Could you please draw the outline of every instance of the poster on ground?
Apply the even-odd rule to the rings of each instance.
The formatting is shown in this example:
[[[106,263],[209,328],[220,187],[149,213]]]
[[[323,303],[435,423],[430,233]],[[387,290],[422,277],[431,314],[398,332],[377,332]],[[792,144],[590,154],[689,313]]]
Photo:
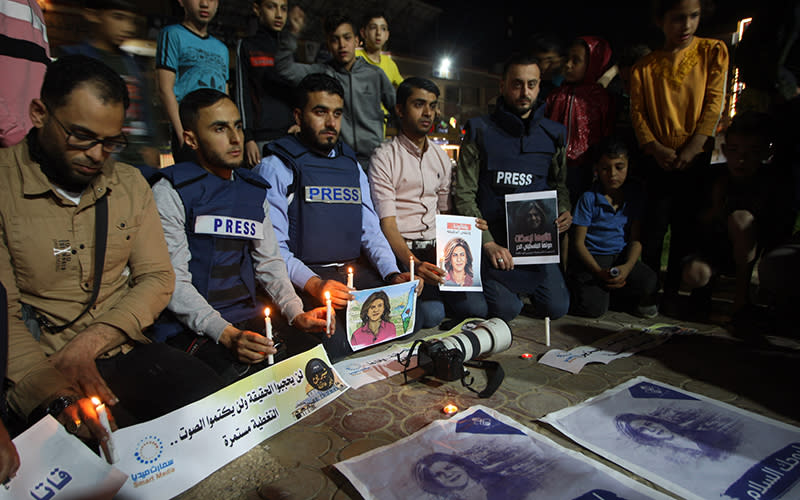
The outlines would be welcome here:
[[[535,192],[511,194],[505,194],[506,222],[508,249],[512,256],[514,265],[556,263],[560,262],[559,249],[559,235],[556,220],[558,213],[557,191],[553,190]]]
[[[800,498],[800,429],[694,393],[643,377],[637,377],[581,404],[552,413],[541,419],[581,445],[646,479],[688,499],[767,500],[782,498]]]
[[[114,465],[127,474],[128,479],[116,498],[157,500],[171,498],[204,479],[213,472],[269,437],[299,421],[340,396],[348,388],[331,366],[323,347],[319,345],[313,349],[280,362],[235,383],[203,399],[154,420],[115,431],[112,437],[120,460]]]
[[[354,299],[348,302],[346,315],[347,321],[346,326],[348,342],[352,349],[356,351],[396,339],[413,333],[415,324],[416,300],[416,291],[418,284],[416,280],[410,282],[370,289],[360,290],[351,292]]]
[[[4,488],[0,488],[0,499],[69,500],[97,500],[112,499],[126,481],[126,474],[108,464],[76,437],[70,434],[52,417],[48,415],[32,426],[13,440],[20,459],[20,467],[15,477],[10,480]]]
[[[336,464],[336,468],[342,472],[365,499],[427,500],[440,499],[480,500],[563,499],[576,500],[617,499],[636,500],[669,498],[577,452],[564,448],[490,408],[477,405],[446,420],[437,420],[421,430],[399,441]]]
[[[436,215],[436,252],[438,267],[446,271],[444,283],[439,288],[443,291],[482,291],[480,269],[482,249],[482,241],[481,230],[476,227],[474,217],[447,215]]]

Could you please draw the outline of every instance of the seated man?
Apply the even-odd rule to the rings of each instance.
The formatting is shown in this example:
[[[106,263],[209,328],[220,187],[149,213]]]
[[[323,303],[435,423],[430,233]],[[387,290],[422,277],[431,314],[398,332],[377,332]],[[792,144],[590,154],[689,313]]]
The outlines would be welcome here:
[[[128,100],[127,89],[121,77],[100,61],[83,56],[66,56],[49,65],[39,98],[32,101],[29,109],[34,127],[24,141],[14,147],[0,150],[0,185],[5,186],[0,202],[0,279],[7,289],[9,302],[9,401],[12,411],[32,424],[47,412],[81,435],[88,437],[87,426],[97,438],[105,437],[88,396],[96,396],[113,407],[117,424],[123,426],[156,418],[218,390],[223,385],[214,372],[197,360],[163,344],[152,344],[142,331],[151,324],[166,305],[174,286],[174,275],[150,188],[135,168],[115,162],[110,156],[126,147],[122,129]]]
[[[371,201],[367,179],[350,148],[339,140],[344,103],[342,86],[335,78],[324,74],[312,74],[303,79],[296,89],[295,120],[300,129],[298,136],[287,136],[267,145],[267,150],[273,155],[264,157],[257,170],[272,186],[267,192],[274,229],[293,284],[303,292],[302,297],[307,305],[324,305],[324,292],[330,292],[332,305],[341,311],[352,298],[349,288],[343,283],[348,265],[354,269],[355,288],[364,289],[408,281],[409,275],[400,274],[391,248],[380,230],[379,222]],[[351,352],[347,339],[343,314],[337,314],[336,331],[322,341],[331,359],[341,358]]]
[[[415,261],[416,272],[428,285],[417,303],[416,328],[427,328],[436,326],[444,319],[446,302],[454,319],[462,319],[475,313],[468,309],[465,294],[471,292],[439,292],[438,287],[445,279],[446,271],[436,266],[436,214],[447,212],[450,206],[451,162],[445,151],[428,140],[427,134],[436,117],[440,90],[431,80],[411,76],[398,86],[396,110],[401,132],[389,142],[382,144],[370,159],[369,178],[371,192],[382,230],[401,266],[408,267],[412,256]],[[485,221],[478,219],[482,229],[486,229]]]
[[[195,152],[199,164],[190,162],[180,163],[160,171],[164,178],[154,185],[153,190],[176,276],[175,291],[164,313],[154,327],[155,338],[192,353],[210,365],[229,383],[266,365],[265,357],[276,352],[272,341],[261,334],[264,330],[264,305],[256,298],[256,280],[260,283],[289,322],[300,329],[324,330],[324,308],[306,314],[288,278],[285,264],[279,253],[266,202],[266,182],[260,177],[241,167],[245,161],[244,136],[241,116],[235,104],[225,93],[212,89],[198,89],[186,95],[179,106],[185,144]]]

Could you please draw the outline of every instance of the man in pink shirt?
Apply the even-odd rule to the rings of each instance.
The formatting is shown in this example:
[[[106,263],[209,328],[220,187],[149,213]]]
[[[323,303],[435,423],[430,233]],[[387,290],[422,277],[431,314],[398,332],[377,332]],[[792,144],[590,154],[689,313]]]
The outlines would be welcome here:
[[[10,147],[20,142],[32,127],[29,111],[29,104],[34,99],[38,99],[50,55],[48,41],[43,14],[36,0],[0,0],[0,34],[4,39],[3,43],[4,49],[0,51],[0,67],[4,68],[0,76],[0,147]]]
[[[430,328],[438,325],[445,317],[444,298],[453,318],[463,318],[471,314],[464,306],[464,292],[439,292],[438,285],[443,283],[446,272],[435,265],[436,214],[448,211],[450,204],[451,162],[444,150],[428,140],[427,134],[435,120],[440,92],[434,83],[424,78],[412,77],[402,81],[396,92],[396,112],[400,122],[400,134],[377,148],[370,159],[369,182],[373,201],[380,220],[381,229],[389,242],[401,268],[408,268],[411,257],[415,259],[415,272],[427,284],[417,302],[417,317],[415,322],[416,328]]]

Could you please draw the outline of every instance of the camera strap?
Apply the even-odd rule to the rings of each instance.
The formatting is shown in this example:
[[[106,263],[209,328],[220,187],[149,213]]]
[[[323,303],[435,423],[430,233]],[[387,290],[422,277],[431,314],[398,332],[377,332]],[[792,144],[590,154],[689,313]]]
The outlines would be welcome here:
[[[462,378],[462,385],[471,391],[476,393],[479,398],[490,398],[500,386],[504,379],[504,371],[502,367],[498,362],[483,360],[473,360],[463,363],[468,367],[477,368],[485,370],[488,378],[486,387],[480,392],[471,387],[471,381],[468,385],[465,381],[465,378]],[[464,374],[466,378],[467,373]]]

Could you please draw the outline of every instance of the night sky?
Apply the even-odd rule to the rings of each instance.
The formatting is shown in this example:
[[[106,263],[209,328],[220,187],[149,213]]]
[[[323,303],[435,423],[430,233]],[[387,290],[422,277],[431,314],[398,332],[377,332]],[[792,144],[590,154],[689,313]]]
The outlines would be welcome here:
[[[523,46],[533,33],[547,31],[561,36],[566,44],[573,38],[583,35],[599,35],[609,40],[616,48],[624,44],[640,42],[658,44],[660,33],[651,20],[649,0],[594,1],[568,0],[522,1],[498,0],[491,1],[459,0],[426,0],[444,11],[430,37],[431,43],[420,49],[421,55],[436,57],[446,54],[454,56],[461,65],[484,68],[504,59],[503,54]],[[702,18],[698,35],[716,35],[734,31],[738,19],[753,15],[759,3],[751,0],[718,1],[714,14]]]

